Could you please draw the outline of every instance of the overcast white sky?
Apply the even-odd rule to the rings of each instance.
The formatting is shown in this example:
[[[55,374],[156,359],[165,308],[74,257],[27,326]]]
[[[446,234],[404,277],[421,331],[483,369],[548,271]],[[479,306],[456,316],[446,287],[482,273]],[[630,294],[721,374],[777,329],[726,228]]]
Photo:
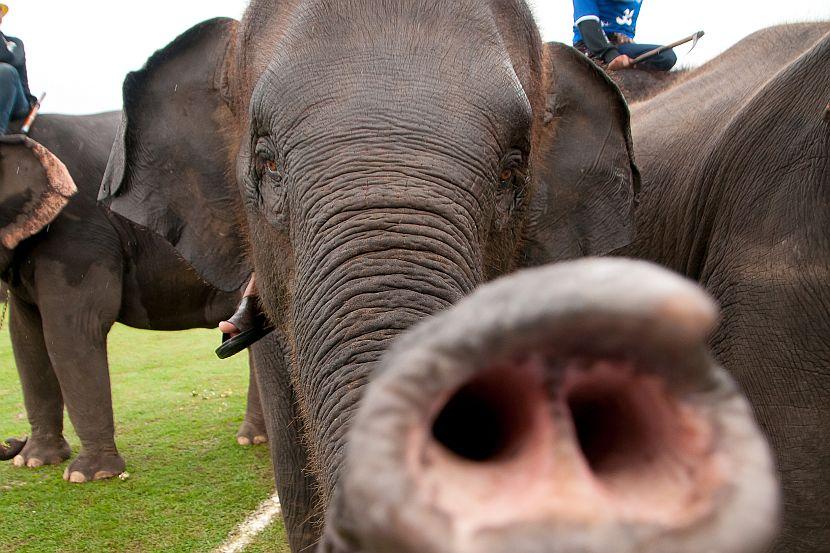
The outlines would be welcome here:
[[[121,107],[121,84],[127,71],[140,68],[151,53],[197,22],[216,16],[240,17],[248,0],[2,0],[10,6],[10,12],[0,28],[4,33],[22,38],[27,46],[31,87],[34,94],[49,93],[43,111],[71,113],[86,113],[117,109]],[[687,46],[678,50],[681,65],[697,65],[716,55],[752,31],[775,23],[830,18],[830,0],[644,0],[638,28],[638,41],[649,43],[670,42],[703,28],[707,34],[692,54],[686,55]],[[571,38],[572,0],[531,0],[545,40],[557,40],[570,43]]]

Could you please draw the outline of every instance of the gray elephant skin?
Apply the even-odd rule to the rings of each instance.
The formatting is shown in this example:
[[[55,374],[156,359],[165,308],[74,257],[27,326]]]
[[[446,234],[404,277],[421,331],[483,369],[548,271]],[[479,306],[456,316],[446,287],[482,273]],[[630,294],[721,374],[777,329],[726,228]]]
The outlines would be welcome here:
[[[253,348],[279,494],[292,551],[353,551],[637,551],[648,542],[664,544],[674,551],[693,551],[696,543],[717,544],[719,551],[757,551],[774,525],[775,492],[760,496],[736,518],[735,503],[714,499],[731,495],[734,465],[725,462],[722,485],[703,486],[703,510],[687,509],[689,495],[666,493],[667,511],[688,515],[660,519],[659,508],[623,513],[649,485],[650,464],[630,464],[631,485],[622,496],[604,497],[599,518],[574,516],[552,504],[572,505],[578,514],[598,497],[557,490],[533,503],[502,501],[486,514],[453,510],[427,492],[409,509],[383,503],[388,496],[404,501],[407,480],[392,476],[379,488],[365,489],[361,465],[378,467],[375,446],[389,453],[405,450],[422,468],[435,448],[457,462],[436,465],[429,477],[435,482],[481,478],[495,482],[509,473],[525,419],[508,406],[525,400],[546,417],[557,389],[555,363],[542,362],[536,377],[495,387],[487,379],[484,406],[451,400],[467,377],[476,380],[469,365],[443,363],[444,379],[424,360],[418,378],[401,378],[391,387],[401,406],[422,405],[402,427],[390,409],[372,432],[373,449],[345,451],[356,411],[372,374],[397,374],[379,361],[394,340],[414,324],[455,304],[480,284],[528,264],[613,251],[630,243],[639,175],[633,162],[627,106],[616,86],[586,58],[566,45],[543,44],[528,7],[520,1],[403,2],[254,0],[240,22],[219,18],[195,26],[156,54],[124,83],[125,113],[102,186],[101,198],[115,211],[165,237],[207,281],[224,290],[237,290],[246,278],[247,257],[255,269],[265,309],[280,330]],[[520,495],[543,479],[552,482],[590,465],[578,445],[602,436],[615,417],[588,417],[558,443],[584,462],[539,465],[512,491]],[[703,388],[733,395],[724,379],[710,379],[710,365],[699,350],[686,366],[694,384],[677,388],[658,376],[656,386],[672,396]],[[659,342],[629,340],[628,348],[561,350],[564,357],[605,360],[624,373],[619,357]],[[453,331],[454,349],[476,358],[491,345],[486,329],[471,328],[470,341]],[[545,350],[544,339],[521,342],[530,320],[516,316],[501,327],[504,342]],[[482,410],[481,427],[505,438],[487,442],[489,433],[454,430],[457,417],[476,420]],[[752,429],[751,414],[743,409],[720,413],[739,427]],[[734,448],[744,456],[759,444],[750,429]],[[610,376],[610,396],[641,385]],[[453,487],[470,504],[488,487]],[[759,482],[772,483],[763,452],[755,462]],[[668,474],[692,462],[681,445]],[[723,405],[702,394],[698,407],[719,413]],[[591,337],[625,325],[623,316]],[[406,429],[415,426],[424,440],[410,441]],[[683,350],[683,333],[666,338]],[[586,412],[602,401],[588,393]],[[665,324],[674,322],[670,306],[664,306]]]
[[[830,402],[826,391],[830,390],[830,240],[830,200],[830,22],[817,22],[773,27],[754,33],[714,60],[689,73],[676,86],[632,107],[633,134],[637,161],[644,177],[636,219],[638,240],[622,253],[655,261],[699,282],[722,305],[722,321],[710,341],[717,360],[735,377],[750,400],[774,450],[783,485],[783,532],[774,551],[825,552],[830,544],[830,443]]]
[[[4,223],[4,245],[0,250],[0,271],[10,293],[10,334],[32,433],[21,452],[18,441],[3,456],[14,456],[14,465],[31,467],[62,462],[71,456],[70,448],[63,436],[64,404],[81,442],[81,450],[65,471],[65,478],[77,483],[118,475],[126,465],[116,448],[106,346],[107,334],[116,320],[136,328],[163,330],[212,327],[231,312],[240,295],[216,290],[199,278],[165,240],[96,204],[96,197],[120,118],[119,112],[87,116],[40,115],[26,144],[0,143],[0,223]],[[254,379],[247,414],[239,439],[251,441],[265,433]],[[19,231],[42,209],[32,205],[41,197],[51,198],[38,205],[53,203],[51,224],[26,239]],[[68,186],[77,187],[77,194],[66,193],[69,198],[44,196],[55,166],[61,167]],[[44,163],[33,154],[35,147],[49,155],[50,163]],[[6,237],[20,237],[16,244]]]

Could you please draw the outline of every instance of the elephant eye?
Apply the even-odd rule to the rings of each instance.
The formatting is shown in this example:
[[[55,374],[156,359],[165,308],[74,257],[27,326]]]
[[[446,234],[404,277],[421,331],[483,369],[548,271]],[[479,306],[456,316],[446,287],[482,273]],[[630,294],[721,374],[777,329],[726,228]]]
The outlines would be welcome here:
[[[261,138],[257,143],[255,148],[257,172],[261,177],[264,173],[273,179],[280,180],[281,176],[281,168],[273,149],[268,142],[266,138]]]
[[[499,176],[499,189],[505,190],[516,185],[517,179],[523,176],[522,171],[524,160],[523,154],[518,150],[512,150],[506,155],[502,161]]]

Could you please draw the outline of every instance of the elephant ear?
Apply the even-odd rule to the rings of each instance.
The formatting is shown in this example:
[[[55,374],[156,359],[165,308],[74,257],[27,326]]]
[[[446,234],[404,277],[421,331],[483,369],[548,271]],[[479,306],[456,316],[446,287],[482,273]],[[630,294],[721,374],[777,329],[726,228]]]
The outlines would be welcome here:
[[[634,162],[628,107],[619,89],[601,69],[574,48],[558,43],[549,43],[545,45],[547,104],[543,128],[537,141],[533,159],[533,175],[536,180],[536,193],[530,208],[525,257],[526,264],[533,265],[588,255],[603,255],[627,245],[633,240],[635,199],[639,190],[639,172]]]
[[[112,211],[156,232],[168,240],[207,282],[224,291],[237,290],[252,272],[245,260],[240,201],[233,177],[233,117],[226,98],[226,58],[238,24],[232,19],[218,18],[196,25],[150,58],[141,70],[128,74],[123,85],[124,112],[103,180],[99,197]]]
[[[12,250],[23,240],[34,235],[54,220],[78,189],[64,164],[49,150],[37,142],[23,135],[9,135],[0,137],[0,242],[5,248]]]

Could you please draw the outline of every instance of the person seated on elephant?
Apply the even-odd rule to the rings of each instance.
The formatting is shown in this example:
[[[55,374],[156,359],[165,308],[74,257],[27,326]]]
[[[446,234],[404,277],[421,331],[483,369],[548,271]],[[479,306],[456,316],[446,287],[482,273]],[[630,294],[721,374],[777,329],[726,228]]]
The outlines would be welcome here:
[[[274,328],[267,319],[259,304],[256,283],[256,275],[253,273],[244,291],[243,296],[234,314],[228,320],[219,322],[218,328],[223,334],[223,343],[216,351],[217,355],[223,359],[232,356],[248,347],[271,332]]]
[[[657,45],[634,43],[636,25],[643,0],[573,0],[574,9],[573,46],[596,61],[600,61],[611,70],[626,69],[632,67],[632,60],[638,56],[657,48]],[[661,71],[669,71],[675,64],[677,59],[673,50],[669,49],[640,63],[638,67]]]
[[[6,134],[11,120],[21,119],[25,118],[37,100],[31,93],[29,89],[25,52],[23,43],[19,38],[6,36],[0,31],[0,134]],[[7,4],[0,4],[0,24],[9,10]]]

